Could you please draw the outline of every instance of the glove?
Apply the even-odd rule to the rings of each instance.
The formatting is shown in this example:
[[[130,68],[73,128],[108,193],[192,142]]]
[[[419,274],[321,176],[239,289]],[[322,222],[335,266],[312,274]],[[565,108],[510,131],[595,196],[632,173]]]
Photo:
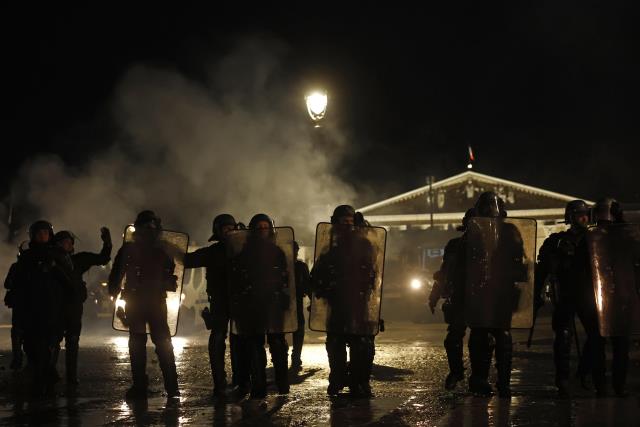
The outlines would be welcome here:
[[[429,300],[428,305],[432,314],[436,313],[435,312],[435,309],[437,304],[437,300],[435,300],[431,298],[429,298]]]
[[[87,299],[88,294],[86,285],[83,281],[83,284],[80,289],[80,300],[84,303]]]
[[[101,233],[101,238],[104,244],[108,246],[112,246],[112,241],[110,231],[107,227],[103,227],[100,229]]]
[[[5,305],[9,308],[11,309],[14,308],[15,300],[13,292],[10,290],[8,290],[5,295],[4,300]]]

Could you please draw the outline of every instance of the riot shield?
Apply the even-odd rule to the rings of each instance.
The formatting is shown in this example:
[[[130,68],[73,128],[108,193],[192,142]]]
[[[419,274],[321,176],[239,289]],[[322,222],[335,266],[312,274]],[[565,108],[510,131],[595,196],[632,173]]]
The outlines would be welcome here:
[[[498,218],[476,217],[469,220],[465,235],[466,253],[465,318],[469,327],[507,329],[516,328],[531,328],[533,321],[534,267],[536,251],[536,223],[535,219],[515,218]]]
[[[179,318],[179,311],[182,299],[182,290],[184,270],[183,260],[188,248],[189,240],[189,236],[185,233],[167,230],[162,230],[157,240],[155,247],[160,248],[161,252],[166,258],[168,263],[173,265],[173,275],[175,276],[176,290],[165,288],[166,292],[167,321],[171,336],[176,336]],[[122,296],[124,292],[120,292],[117,297],[115,303],[112,325],[115,330],[125,331],[129,331],[129,322],[127,318],[127,313],[126,298]],[[123,236],[123,247],[128,244],[133,244],[135,241],[135,227],[129,225],[125,230]],[[127,274],[125,274],[122,281],[120,288],[127,289]],[[149,333],[149,325],[146,323],[146,333]]]
[[[587,232],[586,240],[590,257],[591,276],[594,289],[599,325],[600,334],[604,337],[615,336],[624,336],[640,334],[640,224],[614,224],[602,227],[593,227]]]
[[[231,325],[233,333],[241,335],[272,333],[288,333],[297,331],[297,321],[294,256],[293,252],[294,230],[290,227],[277,227],[270,230],[256,230],[246,229],[233,231],[227,235],[226,245],[230,262],[229,281],[229,292]]]
[[[316,234],[314,264],[311,274],[311,284],[312,290],[309,326],[311,330],[331,333],[373,336],[379,332],[385,249],[386,245],[386,230],[381,227],[369,227],[338,225],[327,223],[318,223]]]

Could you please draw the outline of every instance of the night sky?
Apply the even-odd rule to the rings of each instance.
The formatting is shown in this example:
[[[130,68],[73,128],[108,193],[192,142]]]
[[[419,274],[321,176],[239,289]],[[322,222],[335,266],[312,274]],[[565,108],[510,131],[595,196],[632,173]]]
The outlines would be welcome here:
[[[204,75],[207,65],[229,51],[239,37],[263,37],[281,41],[286,48],[286,74],[301,87],[300,108],[303,112],[302,89],[314,83],[326,87],[330,95],[329,117],[348,137],[350,149],[338,172],[365,195],[359,203],[368,203],[423,185],[428,174],[440,179],[463,171],[467,162],[467,145],[474,147],[477,171],[590,199],[610,194],[626,202],[640,202],[638,162],[640,50],[633,29],[637,16],[634,10],[603,2],[601,7],[558,5],[554,2],[527,7],[479,2],[468,8],[457,2],[449,9],[376,9],[362,2],[357,10],[347,10],[345,6],[315,3],[315,10],[245,6],[234,10],[178,5],[161,9],[157,4],[132,7],[106,5],[101,9],[3,9],[3,97],[9,109],[2,160],[2,192],[6,192],[13,176],[27,158],[43,152],[59,153],[72,168],[108,146],[113,125],[107,109],[116,83],[131,64],[144,63],[174,69],[196,80]]]

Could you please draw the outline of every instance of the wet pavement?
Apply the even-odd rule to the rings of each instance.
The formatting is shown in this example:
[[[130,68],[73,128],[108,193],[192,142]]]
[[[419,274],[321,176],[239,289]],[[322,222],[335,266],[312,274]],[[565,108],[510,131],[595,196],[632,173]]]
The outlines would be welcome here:
[[[442,383],[448,369],[442,345],[446,325],[387,322],[387,331],[377,336],[375,362],[372,384],[375,396],[371,399],[352,399],[346,394],[331,399],[326,396],[328,370],[323,334],[308,332],[303,353],[303,371],[291,375],[291,394],[280,397],[272,384],[269,389],[269,396],[263,400],[242,399],[217,402],[211,398],[211,379],[204,331],[187,337],[179,336],[174,339],[182,397],[178,400],[167,400],[163,395],[161,376],[152,347],[148,347],[149,373],[152,392],[147,401],[130,404],[123,400],[130,378],[126,335],[103,328],[103,335],[87,334],[81,340],[79,376],[81,384],[74,389],[67,389],[63,381],[58,385],[55,398],[34,402],[18,400],[21,375],[10,372],[9,328],[0,328],[0,425],[72,425],[76,426],[115,425],[336,425],[417,425],[421,426],[548,425],[607,426],[640,425],[640,349],[634,344],[629,379],[629,396],[625,398],[608,397],[595,399],[592,392],[584,390],[574,381],[572,399],[557,399],[553,385],[553,365],[551,357],[551,333],[548,323],[543,318],[532,349],[526,349],[526,331],[514,332],[513,397],[509,399],[472,397],[466,391],[466,382],[452,392],[443,390]],[[64,350],[60,357],[59,372],[64,375]]]

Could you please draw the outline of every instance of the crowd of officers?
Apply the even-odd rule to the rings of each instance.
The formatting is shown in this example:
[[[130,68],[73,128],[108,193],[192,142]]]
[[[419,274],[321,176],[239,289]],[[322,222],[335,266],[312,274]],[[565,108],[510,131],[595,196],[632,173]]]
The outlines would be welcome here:
[[[346,231],[371,226],[349,205],[340,205],[333,211],[331,226],[345,230],[334,239],[343,245],[317,259],[312,272],[298,257],[299,246],[293,241],[294,263],[288,263],[283,247],[276,244],[274,220],[264,214],[256,214],[246,227],[227,213],[214,218],[210,246],[176,256],[158,241],[163,230],[160,218],[151,211],[140,212],[133,225],[133,239],[124,243],[115,256],[108,283],[111,296],[127,302],[121,320],[128,327],[132,383],[126,398],[144,398],[149,390],[146,369],[146,341],[149,334],[155,347],[168,398],[180,395],[166,301],[167,293],[179,290],[176,262],[181,262],[185,268],[205,268],[210,306],[202,312],[206,327],[211,330],[208,345],[214,394],[218,399],[229,396],[225,363],[226,341],[229,335],[233,395],[265,398],[267,390],[265,342],[269,346],[278,393],[289,393],[288,370],[300,370],[305,327],[303,297],[317,298],[332,307],[326,321],[326,347],[330,368],[328,395],[336,395],[346,386],[354,396],[371,396],[370,377],[375,351],[374,332],[355,332],[347,326],[359,321],[367,323],[365,301],[373,300],[373,277],[382,272],[374,271],[372,243]],[[32,395],[48,395],[59,378],[56,367],[61,341],[65,339],[66,382],[72,386],[77,384],[78,345],[81,329],[82,307],[87,293],[83,275],[90,267],[109,263],[112,247],[109,229],[101,228],[102,248],[99,254],[74,252],[75,235],[68,231],[57,232],[44,220],[31,225],[29,248],[22,249],[7,275],[5,303],[12,309],[13,370],[22,367],[22,349],[26,352]],[[584,384],[589,372],[598,395],[605,395],[605,341],[599,330],[597,310],[585,240],[588,226],[603,227],[623,222],[622,207],[613,199],[602,199],[591,208],[581,199],[567,203],[565,218],[569,230],[550,235],[541,247],[535,269],[534,305],[536,311],[544,304],[545,294],[552,294],[556,385],[561,396],[569,395],[570,350],[577,314],[587,334],[579,370]],[[471,270],[468,254],[470,220],[477,218],[505,219],[507,214],[503,200],[492,192],[485,192],[466,213],[459,231],[465,232],[448,243],[428,303],[433,312],[440,298],[448,331],[444,344],[450,368],[444,387],[451,390],[464,379],[463,338],[470,325],[469,350],[470,367],[469,390],[476,395],[490,395],[494,391],[488,380],[491,362],[495,354],[498,396],[509,398],[512,356],[511,317],[497,328],[469,324],[469,304],[465,304]],[[629,336],[613,336],[613,387],[617,395],[624,395],[629,355]],[[525,265],[522,238],[514,226],[505,222],[500,231],[508,237],[507,264]],[[243,229],[247,237],[235,253],[228,239]],[[528,281],[526,270],[522,278],[515,274],[501,274],[507,282]],[[290,367],[286,332],[294,332]],[[296,313],[292,328],[287,327],[286,313]],[[291,300],[293,283],[296,298]]]
[[[160,218],[151,210],[139,212],[132,226],[132,237],[124,242],[114,258],[108,282],[108,290],[114,301],[120,299],[127,303],[116,311],[116,317],[128,330],[132,385],[125,394],[128,399],[146,398],[149,383],[146,371],[146,343],[148,334],[154,345],[167,396],[172,398],[180,395],[176,366],[168,317],[167,294],[179,290],[177,261],[187,268],[205,268],[210,305],[201,314],[210,333],[208,347],[213,383],[213,393],[216,398],[229,397],[225,362],[226,340],[229,335],[233,396],[240,397],[249,394],[251,398],[264,398],[267,394],[265,341],[269,346],[278,394],[289,393],[288,370],[299,371],[302,366],[301,354],[305,328],[303,298],[310,295],[314,282],[326,301],[335,303],[341,283],[340,272],[351,259],[345,256],[342,265],[332,264],[329,272],[311,273],[306,264],[298,259],[299,244],[291,239],[292,263],[288,263],[283,248],[275,244],[275,222],[266,214],[256,214],[246,227],[229,214],[218,215],[213,221],[211,245],[189,253],[169,248],[162,238],[163,229]],[[74,253],[75,236],[69,231],[54,232],[50,222],[38,221],[31,225],[29,247],[20,250],[17,262],[12,265],[6,279],[6,305],[12,309],[12,336],[13,356],[11,368],[17,370],[23,366],[23,349],[26,354],[29,391],[33,397],[52,395],[55,385],[60,379],[56,367],[61,341],[65,339],[66,385],[77,386],[78,345],[81,329],[82,307],[88,293],[82,276],[91,266],[106,265],[111,259],[112,243],[108,228],[101,228],[103,247],[99,255],[86,252]],[[331,368],[329,394],[336,395],[347,385],[353,395],[371,396],[369,380],[373,359],[373,337],[334,332],[328,334],[327,349]],[[357,214],[351,206],[341,205],[335,209],[330,224],[352,230],[357,226],[367,226],[361,214]],[[241,229],[247,237],[235,255],[228,238]],[[285,332],[293,332],[293,348],[290,367]],[[289,331],[284,323],[285,312],[296,313]],[[346,345],[350,345],[351,362],[346,361]],[[295,300],[291,303],[291,284],[295,287]],[[341,317],[336,314],[329,321],[335,323]]]
[[[575,317],[579,318],[587,336],[581,355],[578,340],[579,363],[577,374],[584,388],[590,389],[589,373],[597,396],[605,396],[607,392],[605,378],[605,340],[599,328],[599,316],[594,287],[593,254],[589,252],[586,234],[595,230],[607,232],[608,228],[626,224],[620,204],[612,198],[603,198],[592,207],[582,200],[569,201],[565,210],[565,223],[570,227],[565,231],[554,233],[547,237],[539,251],[534,276],[534,316],[547,300],[553,303],[552,327],[554,332],[553,355],[555,366],[555,383],[560,397],[570,397],[570,352],[572,341],[577,335]],[[493,193],[483,193],[474,207],[468,210],[459,229],[463,236],[450,240],[446,246],[440,270],[434,274],[434,283],[428,303],[433,314],[439,300],[443,299],[442,309],[448,328],[444,343],[450,370],[443,387],[452,391],[464,378],[463,341],[468,325],[467,318],[469,304],[465,304],[466,276],[469,272],[466,255],[468,242],[468,225],[471,218],[507,218],[503,200]],[[471,327],[468,344],[470,364],[469,391],[477,395],[490,395],[493,390],[488,380],[491,360],[495,353],[497,376],[496,386],[500,397],[509,397],[512,353],[512,337],[509,329],[484,329]],[[611,337],[613,354],[612,371],[612,384],[615,395],[626,396],[625,386],[629,361],[629,334]],[[640,292],[637,276],[640,271],[640,259],[636,253],[633,267],[636,271],[635,300]]]

